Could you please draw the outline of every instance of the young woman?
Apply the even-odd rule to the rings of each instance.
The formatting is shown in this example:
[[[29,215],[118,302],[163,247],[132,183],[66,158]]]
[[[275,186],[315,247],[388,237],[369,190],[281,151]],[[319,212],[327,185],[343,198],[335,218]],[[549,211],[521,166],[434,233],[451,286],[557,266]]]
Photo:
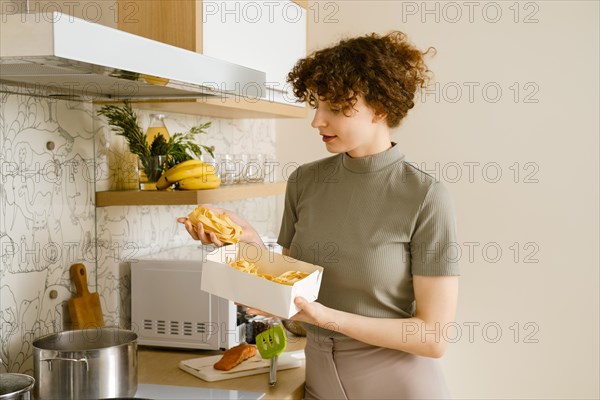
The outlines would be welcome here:
[[[431,176],[407,163],[399,145],[390,141],[390,128],[397,127],[414,104],[415,91],[427,85],[429,72],[423,60],[425,54],[415,48],[400,31],[382,36],[375,34],[344,40],[332,47],[321,50],[298,62],[288,77],[298,98],[317,109],[312,124],[333,156],[300,166],[290,177],[287,184],[284,213],[278,241],[288,256],[325,267],[318,301],[310,303],[299,297],[294,302],[302,310],[291,319],[305,323],[307,331],[305,398],[310,399],[381,399],[450,398],[438,361],[446,349],[445,328],[454,320],[458,291],[458,266],[452,256],[451,247],[456,244],[455,215],[451,199],[445,187]],[[185,218],[181,218],[191,236],[205,243],[221,244],[214,235],[205,233],[201,224],[194,227]],[[228,212],[244,231],[241,241],[262,243],[254,230],[243,218]]]

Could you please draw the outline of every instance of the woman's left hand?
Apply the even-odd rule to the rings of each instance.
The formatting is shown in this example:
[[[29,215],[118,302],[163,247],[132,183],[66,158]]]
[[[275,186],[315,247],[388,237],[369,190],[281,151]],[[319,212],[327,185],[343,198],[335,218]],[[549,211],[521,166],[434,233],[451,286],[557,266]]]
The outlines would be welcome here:
[[[328,321],[328,313],[331,309],[317,302],[309,302],[304,298],[300,296],[297,296],[294,301],[295,305],[301,310],[289,319],[296,321],[304,322],[315,325],[324,325],[333,321]]]
[[[328,323],[326,315],[330,309],[316,302],[309,302],[304,298],[299,296],[294,299],[295,305],[301,310],[289,319],[292,320],[316,325]],[[260,310],[252,308],[247,308],[246,313],[254,315],[259,315],[271,318],[278,318],[278,317]]]

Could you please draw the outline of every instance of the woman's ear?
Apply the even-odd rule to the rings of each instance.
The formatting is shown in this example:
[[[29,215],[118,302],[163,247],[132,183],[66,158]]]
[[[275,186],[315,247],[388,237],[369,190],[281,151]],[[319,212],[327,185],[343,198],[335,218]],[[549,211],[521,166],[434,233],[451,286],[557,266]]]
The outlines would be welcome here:
[[[386,119],[387,117],[387,113],[375,113],[372,120],[373,123],[378,123],[381,121]]]

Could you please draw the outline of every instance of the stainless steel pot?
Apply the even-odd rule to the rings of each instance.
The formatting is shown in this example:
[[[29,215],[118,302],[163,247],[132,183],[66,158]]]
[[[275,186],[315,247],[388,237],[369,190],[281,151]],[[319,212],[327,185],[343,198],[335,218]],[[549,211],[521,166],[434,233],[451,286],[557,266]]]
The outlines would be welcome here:
[[[0,400],[27,400],[31,399],[31,391],[34,386],[34,378],[25,374],[11,373],[0,373]]]
[[[86,329],[67,331],[49,335],[33,342],[34,352],[34,399],[92,399],[122,397],[133,397],[137,390],[137,334],[131,331],[114,328],[92,328]]]

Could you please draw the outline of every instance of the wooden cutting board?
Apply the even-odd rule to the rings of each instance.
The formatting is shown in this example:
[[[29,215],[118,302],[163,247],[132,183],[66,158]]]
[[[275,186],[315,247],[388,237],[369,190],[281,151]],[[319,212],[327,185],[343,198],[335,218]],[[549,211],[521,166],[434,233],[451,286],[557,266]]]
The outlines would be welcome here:
[[[180,361],[179,368],[204,380],[211,382],[265,373],[269,373],[270,360],[262,359],[258,353],[257,355],[243,362],[229,371],[222,371],[214,369],[213,365],[222,357],[221,355],[204,357]],[[292,352],[284,352],[279,356],[277,364],[277,370],[296,368],[302,365],[304,358],[304,350]]]
[[[76,295],[71,298],[68,302],[68,306],[73,329],[80,329],[102,327],[104,324],[99,295],[98,293],[90,293],[87,284],[87,273],[86,268],[82,263],[72,265],[70,271],[71,277],[76,289]]]

